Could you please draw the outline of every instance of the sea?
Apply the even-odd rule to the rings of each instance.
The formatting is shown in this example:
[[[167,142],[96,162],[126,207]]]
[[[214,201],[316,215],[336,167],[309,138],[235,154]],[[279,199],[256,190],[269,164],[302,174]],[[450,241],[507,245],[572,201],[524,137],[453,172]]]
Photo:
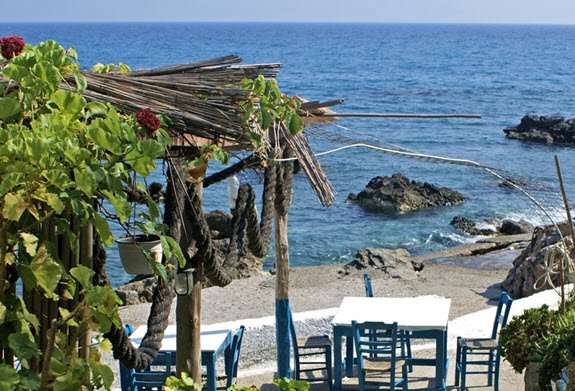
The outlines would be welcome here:
[[[294,179],[293,200],[289,213],[289,238],[290,262],[293,267],[350,262],[360,247],[404,248],[416,255],[478,240],[456,231],[449,223],[455,215],[462,215],[477,221],[489,219],[524,219],[534,224],[544,224],[564,218],[553,156],[558,155],[562,168],[568,200],[575,201],[575,151],[573,147],[543,145],[506,139],[502,129],[518,124],[525,114],[575,116],[575,26],[541,25],[277,23],[92,23],[4,24],[0,25],[0,36],[18,34],[31,44],[53,38],[65,47],[75,47],[82,68],[88,69],[95,63],[127,63],[133,70],[189,62],[236,53],[247,63],[282,63],[278,81],[283,92],[312,100],[344,99],[345,103],[334,108],[338,112],[357,113],[461,113],[481,115],[481,119],[416,119],[342,118],[338,122],[307,129],[306,133],[314,151],[322,152],[360,141],[389,148],[406,148],[423,154],[469,160],[494,168],[496,172],[515,180],[525,189],[523,193],[500,185],[500,179],[483,169],[394,155],[371,149],[353,148],[319,157],[319,161],[337,192],[336,202],[328,209],[318,203],[304,175],[299,173]],[[454,189],[466,196],[464,204],[400,214],[384,214],[366,210],[345,201],[350,193],[359,193],[373,177],[391,175],[399,171],[411,179]],[[221,209],[229,211],[226,181],[205,189],[205,210]],[[123,271],[114,246],[108,250],[108,270],[114,286],[132,278]],[[260,199],[262,188],[259,173],[248,171],[239,175],[239,180],[254,185]],[[165,166],[160,161],[152,180],[164,181]],[[265,262],[265,268],[272,268],[273,248]],[[209,171],[214,172],[222,168],[212,164]]]

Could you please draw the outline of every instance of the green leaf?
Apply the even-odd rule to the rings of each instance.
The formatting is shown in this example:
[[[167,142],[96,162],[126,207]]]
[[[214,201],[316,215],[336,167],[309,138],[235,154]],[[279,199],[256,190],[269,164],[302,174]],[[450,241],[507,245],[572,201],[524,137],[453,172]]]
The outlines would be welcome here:
[[[13,193],[7,193],[4,198],[4,207],[2,211],[4,218],[14,221],[19,221],[22,215],[26,209],[27,205],[25,201],[22,197],[17,194]]]
[[[70,270],[70,274],[87,290],[90,290],[93,286],[92,279],[94,275],[94,271],[82,265],[78,265],[80,266],[75,267]]]
[[[65,90],[58,90],[51,95],[51,101],[55,103],[61,111],[69,115],[73,118],[77,118],[84,108],[86,102],[84,98],[80,95],[71,91]]]
[[[162,236],[161,239],[165,239],[171,251],[176,257],[181,268],[185,267],[186,261],[180,246],[179,245],[172,237],[168,236]],[[163,242],[162,245],[163,247]]]
[[[62,318],[67,318],[69,317],[71,313],[67,309],[60,307],[58,309],[60,314]],[[69,318],[66,323],[69,326],[74,327],[78,327],[79,325],[73,318]]]
[[[115,155],[122,155],[122,145],[121,141],[118,137],[111,133],[106,131],[98,126],[96,125],[103,124],[99,121],[88,128],[88,137],[98,145],[103,148]]]
[[[273,121],[273,119],[271,113],[267,110],[262,108],[262,120],[260,124],[263,130],[264,129],[265,130],[269,128],[271,125]]]
[[[21,233],[20,236],[22,240],[22,243],[26,252],[27,253],[31,256],[34,257],[36,254],[37,249],[39,240],[35,235],[27,233]]]
[[[86,89],[88,84],[86,78],[81,74],[76,74],[75,76],[76,88],[78,93],[80,94],[84,93]]]
[[[303,129],[303,121],[301,117],[297,114],[293,113],[289,122],[289,130],[292,135],[296,134]]]
[[[6,308],[4,304],[2,303],[0,303],[0,325],[2,325],[4,323],[6,314]]]
[[[38,390],[41,384],[40,378],[37,373],[33,371],[26,368],[21,368],[18,372],[20,379],[20,388],[27,390]]]
[[[0,98],[0,120],[4,120],[11,117],[16,115],[21,111],[21,107],[19,102],[17,98],[12,96],[7,96],[9,97]]]
[[[35,342],[31,340],[27,335],[19,333],[11,333],[8,338],[8,342],[10,347],[19,358],[26,360],[33,358],[40,358],[40,352]]]
[[[123,221],[127,220],[130,216],[131,212],[131,206],[129,202],[124,198],[116,195],[109,191],[102,191],[102,193],[110,202],[113,206],[119,218]]]
[[[152,268],[155,274],[160,276],[163,280],[167,282],[168,278],[166,269],[164,265],[158,262],[151,260],[151,262]]]
[[[52,259],[53,258],[49,255],[45,246],[41,246],[38,250],[36,255],[30,264],[30,269],[34,275],[37,283],[44,291],[45,296],[51,298],[59,298],[55,291],[62,274],[62,269],[60,265]]]
[[[0,195],[3,195],[12,190],[17,186],[23,183],[26,179],[25,175],[20,172],[10,172],[2,177],[2,181],[0,183]]]
[[[93,221],[99,235],[100,239],[104,245],[109,246],[113,243],[114,237],[110,230],[108,222],[104,218],[98,214],[95,214],[94,217],[94,221]]]
[[[15,390],[17,385],[19,384],[19,377],[14,368],[10,365],[4,364],[0,364],[0,389],[5,391]]]
[[[74,169],[74,177],[77,188],[89,197],[93,196],[94,190],[97,185],[95,181],[93,171],[89,167],[85,167],[83,172],[78,169]]]

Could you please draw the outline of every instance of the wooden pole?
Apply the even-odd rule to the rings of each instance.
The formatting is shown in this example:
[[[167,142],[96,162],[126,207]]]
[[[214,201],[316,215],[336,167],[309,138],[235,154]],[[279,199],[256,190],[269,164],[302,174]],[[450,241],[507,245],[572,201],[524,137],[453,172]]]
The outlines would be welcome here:
[[[575,237],[573,223],[565,190],[559,160],[557,155],[554,155],[554,159],[559,182],[562,196],[567,217],[571,239],[572,243],[575,243]],[[565,280],[565,274],[563,259],[560,260],[559,267],[559,276],[561,288],[561,312],[564,313],[566,309],[566,305],[565,286],[564,288]],[[564,250],[569,251],[569,248]]]
[[[194,283],[191,295],[185,296],[177,295],[176,321],[177,325],[177,344],[178,348],[177,361],[177,369],[178,373],[187,372],[190,376],[197,384],[201,384],[201,345],[200,341],[201,323],[201,293],[203,277],[203,266],[200,261],[198,265],[193,265],[197,271],[194,274]],[[187,250],[191,242],[191,226],[188,220],[191,218],[190,213],[185,213],[183,223],[188,236],[183,234],[180,243],[184,252]],[[201,198],[202,187],[201,183],[195,186]],[[185,210],[189,208],[187,204]]]
[[[288,216],[280,214],[276,207],[275,212],[275,245],[276,267],[276,332],[277,364],[277,373],[279,378],[290,377],[290,337],[289,324],[290,320],[289,301],[289,263],[288,240]]]
[[[483,117],[478,114],[423,114],[395,113],[324,113],[326,114],[317,115],[317,117],[349,117],[372,118],[418,119],[435,119],[450,118],[473,119],[480,119]]]

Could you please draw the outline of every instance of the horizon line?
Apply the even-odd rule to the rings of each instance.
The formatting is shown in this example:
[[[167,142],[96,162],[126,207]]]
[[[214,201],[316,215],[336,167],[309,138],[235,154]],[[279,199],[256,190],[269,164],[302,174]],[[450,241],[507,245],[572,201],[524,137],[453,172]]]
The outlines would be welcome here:
[[[56,20],[42,21],[38,20],[20,21],[4,21],[0,20],[4,24],[44,24],[48,23],[67,24],[80,24],[84,23],[101,24],[126,24],[130,23],[137,24],[191,24],[195,23],[202,24],[302,24],[342,24],[403,25],[410,25],[414,24],[421,25],[486,25],[517,26],[521,25],[526,26],[574,26],[575,23],[551,22],[519,22],[473,21],[352,21],[354,20],[346,21],[313,20],[306,21],[286,20],[248,20],[244,21],[234,20],[178,20],[174,21],[164,20]]]

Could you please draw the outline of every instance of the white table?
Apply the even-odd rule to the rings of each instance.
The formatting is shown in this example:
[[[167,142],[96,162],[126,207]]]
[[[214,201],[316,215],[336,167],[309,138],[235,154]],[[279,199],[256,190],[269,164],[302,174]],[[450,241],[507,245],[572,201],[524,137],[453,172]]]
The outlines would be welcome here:
[[[216,364],[217,356],[224,353],[227,361],[229,356],[228,352],[231,345],[234,330],[224,329],[211,329],[202,327],[200,338],[201,350],[201,357],[202,365],[205,365],[207,370],[207,391],[216,391]],[[160,351],[171,352],[177,352],[176,325],[168,325],[165,331]],[[143,325],[138,327],[129,338],[136,347],[140,344],[147,331],[147,326]]]
[[[423,296],[411,298],[363,297],[345,297],[332,321],[334,333],[334,390],[341,390],[342,374],[342,338],[346,337],[347,341],[346,368],[347,377],[352,375],[353,361],[353,354],[352,321],[363,322],[369,321],[390,323],[397,322],[399,329],[412,332],[410,338],[436,339],[436,359],[410,359],[408,364],[434,366],[436,370],[436,389],[445,390],[446,382],[447,352],[447,328],[451,299],[435,296]]]

